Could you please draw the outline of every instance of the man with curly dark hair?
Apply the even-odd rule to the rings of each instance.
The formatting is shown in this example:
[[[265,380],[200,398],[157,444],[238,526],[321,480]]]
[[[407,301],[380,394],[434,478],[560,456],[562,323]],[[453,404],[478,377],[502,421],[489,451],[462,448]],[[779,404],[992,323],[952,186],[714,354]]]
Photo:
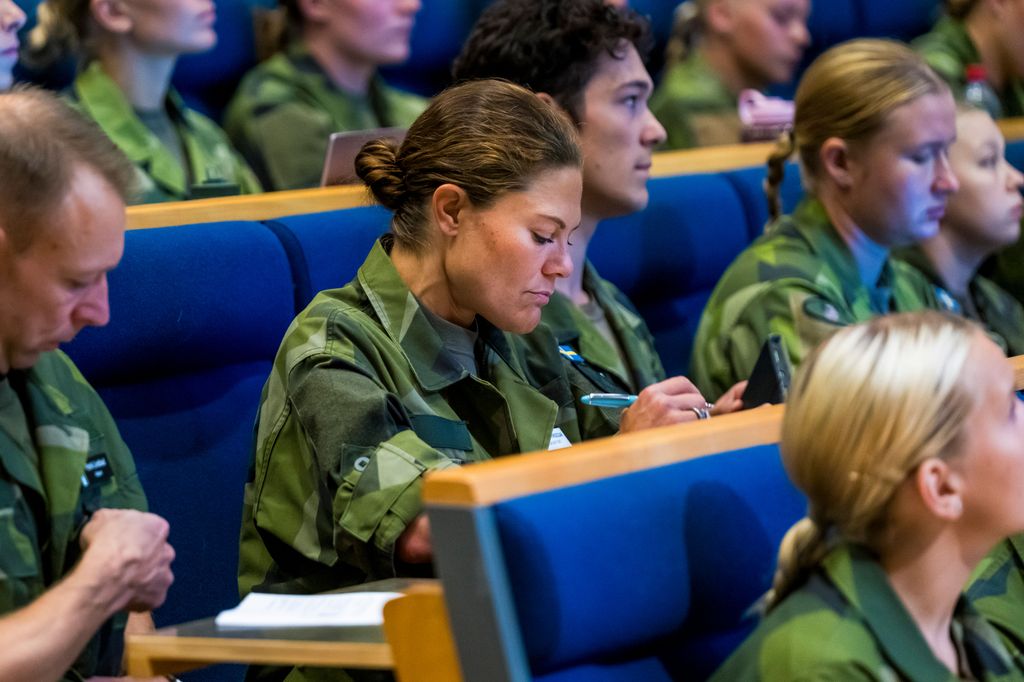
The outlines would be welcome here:
[[[584,156],[582,222],[572,236],[573,274],[556,282],[557,291],[543,311],[542,321],[554,331],[577,393],[598,392],[633,393],[643,391],[663,393],[669,405],[678,403],[681,395],[695,390],[688,380],[679,376],[667,380],[650,331],[629,300],[614,285],[600,277],[585,256],[599,221],[641,210],[648,204],[647,184],[653,149],[665,140],[665,131],[647,106],[653,85],[644,63],[651,43],[647,21],[628,8],[613,7],[600,0],[497,0],[482,14],[453,66],[455,81],[477,78],[503,78],[531,88],[544,100],[564,111],[577,125]],[[738,391],[728,392],[715,411],[730,411],[739,406]],[[601,408],[578,405],[584,416]],[[627,408],[622,419],[635,418]]]

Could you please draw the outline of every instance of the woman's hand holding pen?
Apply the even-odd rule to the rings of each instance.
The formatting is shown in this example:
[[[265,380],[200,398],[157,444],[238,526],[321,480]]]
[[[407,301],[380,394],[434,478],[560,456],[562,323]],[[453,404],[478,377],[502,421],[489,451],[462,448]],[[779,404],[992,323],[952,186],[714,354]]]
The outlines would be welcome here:
[[[620,423],[620,434],[660,426],[707,418],[713,408],[689,379],[681,376],[677,376],[649,386],[641,391],[633,405],[623,411]]]

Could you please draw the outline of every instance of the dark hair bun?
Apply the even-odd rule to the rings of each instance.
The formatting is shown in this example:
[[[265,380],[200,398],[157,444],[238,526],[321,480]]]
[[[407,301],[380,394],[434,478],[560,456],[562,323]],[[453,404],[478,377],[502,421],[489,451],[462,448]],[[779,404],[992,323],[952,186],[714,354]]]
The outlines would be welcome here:
[[[382,206],[392,211],[397,211],[406,200],[406,192],[403,170],[399,166],[397,162],[398,145],[395,140],[383,138],[365,144],[355,159],[356,172]]]

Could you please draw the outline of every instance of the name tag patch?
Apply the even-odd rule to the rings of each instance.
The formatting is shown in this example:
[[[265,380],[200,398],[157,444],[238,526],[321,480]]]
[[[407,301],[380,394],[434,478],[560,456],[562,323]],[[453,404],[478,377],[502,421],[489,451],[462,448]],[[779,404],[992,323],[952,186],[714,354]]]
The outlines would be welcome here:
[[[559,427],[555,427],[552,431],[548,449],[549,451],[567,448],[572,446],[572,444],[561,429]]]
[[[112,477],[113,472],[105,453],[100,453],[90,457],[87,461],[85,466],[85,470],[82,476],[82,487],[86,488],[92,485],[100,485]]]

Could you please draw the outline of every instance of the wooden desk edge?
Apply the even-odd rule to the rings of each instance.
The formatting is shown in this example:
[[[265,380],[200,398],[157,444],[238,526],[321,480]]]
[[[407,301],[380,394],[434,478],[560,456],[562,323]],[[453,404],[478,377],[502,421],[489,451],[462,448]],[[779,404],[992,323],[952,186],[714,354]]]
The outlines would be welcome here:
[[[273,192],[257,195],[246,195],[176,202],[137,205],[128,207],[126,212],[128,229],[139,229],[222,221],[247,220],[265,220],[294,215],[369,205],[373,202],[363,185],[346,185],[333,187]]]
[[[783,406],[767,406],[745,412],[722,416],[706,421],[659,428],[581,443],[559,453],[539,452],[501,458],[464,467],[444,470],[427,475],[424,488],[424,500],[427,505],[478,506],[554,488],[580,484],[608,477],[675,463],[714,453],[777,442],[780,435]]]
[[[393,667],[393,659],[390,646],[385,642],[364,642],[268,640],[192,637],[181,637],[156,633],[127,635],[126,643],[129,653],[129,674],[135,676],[171,674],[207,665],[227,663],[293,665],[300,664],[324,667],[348,667],[386,669]],[[301,645],[302,653],[296,654],[296,645]]]
[[[539,452],[501,458],[464,467],[429,473],[424,484],[424,501],[429,506],[481,506],[545,490],[579,484],[722,452],[777,442],[780,436],[784,406],[770,406],[708,420],[601,439],[576,445],[569,450],[557,453]],[[1024,355],[1007,359],[1014,372],[1016,389],[1024,389]]]

